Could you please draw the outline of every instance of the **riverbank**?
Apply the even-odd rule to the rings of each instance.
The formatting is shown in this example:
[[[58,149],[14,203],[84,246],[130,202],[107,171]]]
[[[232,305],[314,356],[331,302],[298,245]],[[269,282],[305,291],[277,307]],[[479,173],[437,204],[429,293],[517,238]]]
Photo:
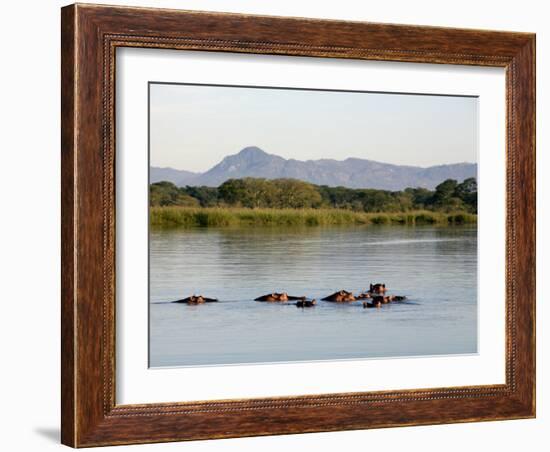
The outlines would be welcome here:
[[[237,208],[206,208],[184,207],[150,207],[150,223],[152,227],[219,227],[242,226],[321,226],[344,225],[377,225],[382,224],[405,225],[423,225],[427,224],[446,225],[475,224],[477,220],[477,215],[464,212],[443,213],[424,210],[405,212],[377,213],[356,212],[348,210],[332,209],[259,209]]]

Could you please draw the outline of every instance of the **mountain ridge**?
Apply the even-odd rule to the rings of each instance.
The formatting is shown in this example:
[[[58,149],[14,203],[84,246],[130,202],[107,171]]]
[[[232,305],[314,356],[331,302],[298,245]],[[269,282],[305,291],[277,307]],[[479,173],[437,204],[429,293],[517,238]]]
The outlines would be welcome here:
[[[276,155],[270,154],[255,146],[247,146],[236,154],[228,155],[206,172],[198,173],[166,167],[162,168],[150,167],[150,182],[170,181],[179,186],[191,185],[218,186],[227,180],[233,178],[254,177],[270,179],[287,178],[298,179],[319,185],[340,186],[351,188],[372,188],[396,191],[409,187],[420,187],[430,189],[447,179],[455,179],[460,182],[469,177],[476,177],[478,164],[465,162],[424,167],[408,165],[397,165],[353,157],[349,157],[344,160],[329,159],[307,160],[286,159]]]

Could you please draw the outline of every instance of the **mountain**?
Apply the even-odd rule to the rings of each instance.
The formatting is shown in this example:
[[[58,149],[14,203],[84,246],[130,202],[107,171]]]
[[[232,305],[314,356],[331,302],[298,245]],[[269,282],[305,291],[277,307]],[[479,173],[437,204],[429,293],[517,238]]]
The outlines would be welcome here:
[[[171,182],[178,186],[192,185],[196,179],[201,175],[201,174],[183,170],[179,170],[167,167],[163,168],[155,167],[150,167],[150,171],[149,175],[150,179],[150,183],[165,181]]]
[[[256,147],[246,147],[237,154],[228,156],[205,173],[199,174],[165,168],[151,168],[151,174],[155,173],[155,178],[151,177],[151,182],[162,180],[169,180],[180,186],[193,185],[218,186],[230,178],[257,177],[270,179],[283,178],[292,178],[307,181],[318,185],[341,186],[352,188],[372,188],[390,190],[399,190],[409,187],[421,187],[432,189],[444,180],[451,178],[461,181],[469,177],[476,177],[477,165],[472,163],[462,163],[423,167],[396,165],[356,158],[349,158],[342,160],[325,159],[302,161],[291,159],[287,160],[279,156],[269,154]],[[162,175],[173,176],[172,179],[157,179]]]

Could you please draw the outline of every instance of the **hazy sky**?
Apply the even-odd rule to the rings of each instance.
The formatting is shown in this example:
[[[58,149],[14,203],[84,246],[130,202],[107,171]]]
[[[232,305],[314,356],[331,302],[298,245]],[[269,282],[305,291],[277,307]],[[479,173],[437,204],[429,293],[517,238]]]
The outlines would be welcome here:
[[[268,153],[299,160],[329,158],[343,160],[349,157],[355,157],[402,165],[429,166],[439,164],[477,161],[477,99],[465,97],[363,93],[230,87],[150,84],[150,113],[151,165],[203,172],[207,170],[228,155],[237,153],[246,146],[258,146]]]

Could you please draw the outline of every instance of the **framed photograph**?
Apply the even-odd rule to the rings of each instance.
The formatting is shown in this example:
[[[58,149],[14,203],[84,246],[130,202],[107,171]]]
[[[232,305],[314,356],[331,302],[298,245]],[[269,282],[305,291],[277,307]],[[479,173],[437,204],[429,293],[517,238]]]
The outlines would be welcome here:
[[[535,417],[535,35],[521,33],[75,4],[62,8],[62,443],[78,447],[525,418]]]

